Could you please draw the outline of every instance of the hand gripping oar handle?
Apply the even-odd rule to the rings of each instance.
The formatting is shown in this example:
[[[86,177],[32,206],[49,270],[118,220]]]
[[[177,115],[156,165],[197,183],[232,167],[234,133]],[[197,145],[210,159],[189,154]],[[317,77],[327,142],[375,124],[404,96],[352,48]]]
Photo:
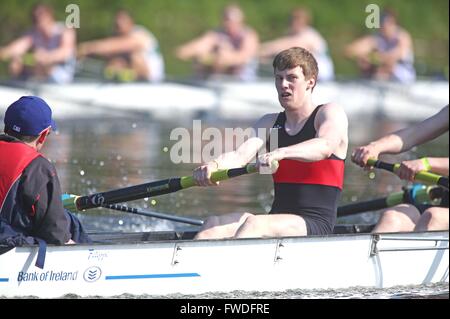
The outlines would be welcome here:
[[[111,204],[119,203],[150,197],[171,193],[191,187],[196,186],[193,176],[184,176],[157,181],[149,183],[132,186],[115,190],[84,196],[78,196],[63,200],[64,208],[71,210],[81,210],[93,208]],[[211,180],[215,182],[242,175],[253,173],[257,171],[256,164],[248,164],[244,167],[216,171],[211,174]]]
[[[424,171],[420,171],[415,176],[415,180],[421,181],[426,183],[439,185],[449,190],[449,182],[448,177],[441,176],[436,174]],[[373,159],[369,159],[367,163],[368,165],[395,173],[400,167],[399,163],[393,164],[387,163],[379,160]]]

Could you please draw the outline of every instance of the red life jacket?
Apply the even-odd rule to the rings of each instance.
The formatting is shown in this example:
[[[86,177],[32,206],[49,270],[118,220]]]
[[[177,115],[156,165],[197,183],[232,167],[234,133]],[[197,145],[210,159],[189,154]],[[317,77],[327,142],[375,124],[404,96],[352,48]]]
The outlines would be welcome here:
[[[0,141],[0,214],[5,200],[11,188],[18,180],[26,167],[36,158],[42,155],[33,148],[23,143],[17,142],[10,142]]]

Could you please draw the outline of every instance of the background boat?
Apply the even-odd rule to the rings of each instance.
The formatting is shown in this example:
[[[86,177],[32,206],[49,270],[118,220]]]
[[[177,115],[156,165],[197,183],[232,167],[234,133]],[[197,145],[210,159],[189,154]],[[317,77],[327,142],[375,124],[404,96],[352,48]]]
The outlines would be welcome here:
[[[88,118],[95,114],[121,115],[128,113],[144,114],[159,120],[172,120],[176,118],[196,118],[213,117],[228,120],[255,120],[264,114],[281,111],[273,80],[261,79],[255,82],[240,82],[225,79],[205,82],[167,82],[155,84],[141,83],[121,83],[83,82],[67,84],[11,83],[0,86],[0,110],[2,114],[8,105],[23,95],[36,94],[49,101],[50,105],[54,105],[55,118]],[[343,106],[350,119],[355,119],[361,116],[372,116],[413,121],[417,121],[432,115],[448,103],[449,85],[448,81],[420,81],[407,85],[385,82],[363,81],[319,82],[313,92],[313,101],[318,104],[333,102]]]

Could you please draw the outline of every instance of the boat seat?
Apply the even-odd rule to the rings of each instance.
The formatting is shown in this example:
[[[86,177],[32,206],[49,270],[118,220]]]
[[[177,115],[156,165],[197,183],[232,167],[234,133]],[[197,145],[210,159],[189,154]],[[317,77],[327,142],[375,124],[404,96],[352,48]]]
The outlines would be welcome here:
[[[334,229],[333,233],[336,234],[361,233],[370,233],[374,227],[376,225],[370,224],[337,224]]]

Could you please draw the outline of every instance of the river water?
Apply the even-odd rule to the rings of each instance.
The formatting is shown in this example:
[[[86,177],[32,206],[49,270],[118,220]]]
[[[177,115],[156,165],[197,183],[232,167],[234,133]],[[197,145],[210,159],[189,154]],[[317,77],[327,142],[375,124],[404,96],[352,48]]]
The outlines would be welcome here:
[[[191,134],[191,147],[195,142],[192,137],[193,123],[191,119],[179,119],[169,122],[155,121],[144,116],[130,116],[129,118],[105,117],[79,121],[73,120],[58,121],[59,132],[51,136],[43,151],[57,167],[63,190],[69,193],[83,195],[178,176],[191,175],[197,163],[174,163],[170,152],[179,140],[171,140],[170,135],[176,129],[184,128]],[[158,212],[203,219],[212,215],[246,211],[261,214],[269,210],[273,197],[271,175],[253,174],[222,182],[220,186],[206,188],[196,187],[163,196],[130,202],[129,206]],[[448,298],[448,283],[433,285],[384,289],[375,289],[361,288],[347,290],[263,292],[246,293],[238,292],[224,294],[195,296],[201,298],[401,298]],[[89,231],[154,231],[192,228],[184,224],[108,210],[95,209],[78,215]],[[374,171],[375,175],[369,178],[369,174],[355,165],[348,159],[346,163],[345,184],[341,204],[381,197],[395,191],[399,191],[405,184],[392,174],[382,171]],[[361,145],[388,132],[403,127],[408,123],[393,122],[378,118],[350,120],[350,142],[349,155],[355,145]],[[396,157],[385,157],[386,160],[395,161],[427,155],[440,156],[448,156],[449,144],[448,133],[432,142]],[[375,211],[339,219],[339,223],[375,223],[379,215]],[[202,128],[217,127],[222,133],[226,127],[248,127],[251,123],[228,123],[204,119],[201,123]],[[118,296],[118,298],[157,298],[162,296],[127,296]],[[178,298],[194,297],[176,295],[169,297]],[[195,152],[188,157],[195,158]],[[66,296],[73,299],[78,296]],[[203,141],[204,146],[209,141]]]

